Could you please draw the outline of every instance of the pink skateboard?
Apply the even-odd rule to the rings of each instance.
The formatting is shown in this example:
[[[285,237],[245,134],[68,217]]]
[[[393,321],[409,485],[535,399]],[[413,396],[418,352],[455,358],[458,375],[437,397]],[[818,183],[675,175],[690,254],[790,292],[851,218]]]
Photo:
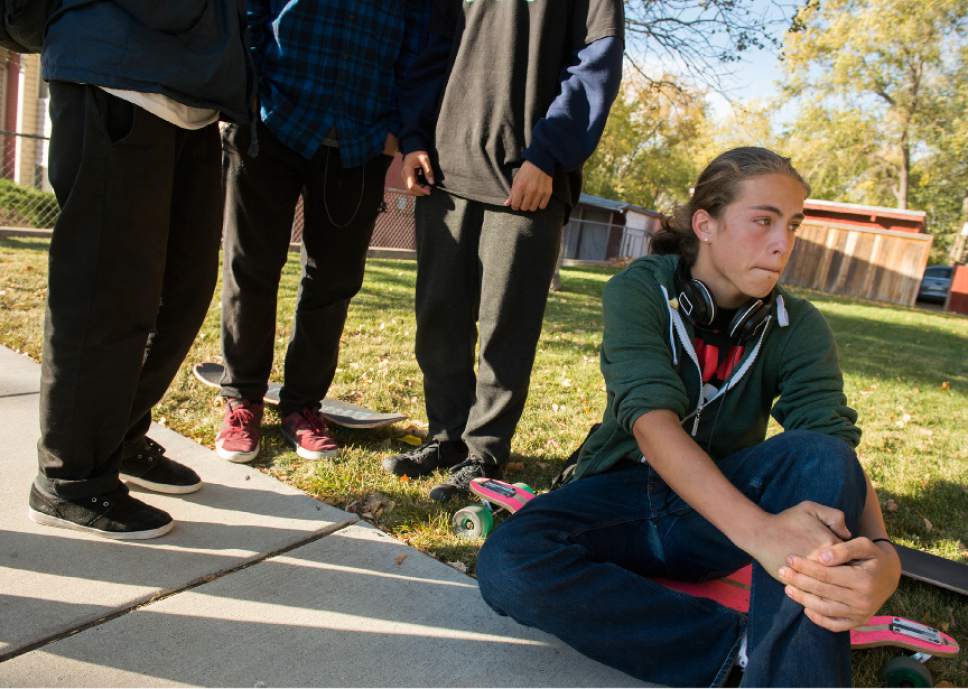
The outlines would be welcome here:
[[[937,629],[903,618],[891,616],[873,616],[866,624],[851,631],[851,646],[856,649],[892,646],[911,651],[912,655],[897,657],[886,663],[882,671],[882,677],[888,686],[932,687],[931,675],[924,663],[932,657],[951,657],[959,654],[959,645],[953,637]],[[470,538],[485,538],[493,530],[493,514],[501,509],[513,514],[535,497],[534,491],[524,483],[511,484],[488,478],[472,479],[470,491],[481,498],[482,504],[469,506],[455,513],[453,523],[458,534]],[[744,613],[749,611],[752,567],[748,565],[723,578],[706,582],[695,583],[656,578],[657,582],[669,588],[689,595],[711,599],[725,606]]]
[[[933,687],[930,672],[923,664],[932,657],[951,657],[959,654],[959,644],[953,637],[939,630],[905,618],[890,616],[873,616],[863,625],[850,631],[852,649],[862,649],[891,646],[911,651],[912,655],[893,658],[882,669],[882,677],[888,686]],[[656,581],[669,588],[689,595],[711,599],[725,606],[744,613],[749,611],[752,566],[747,566],[724,578],[700,583],[692,583],[656,578]]]
[[[455,531],[459,536],[467,538],[486,538],[493,528],[494,520],[494,513],[503,509],[512,515],[535,497],[535,493],[527,484],[521,483],[512,484],[489,478],[476,478],[471,481],[470,491],[481,499],[482,504],[465,507],[455,513],[452,521]]]

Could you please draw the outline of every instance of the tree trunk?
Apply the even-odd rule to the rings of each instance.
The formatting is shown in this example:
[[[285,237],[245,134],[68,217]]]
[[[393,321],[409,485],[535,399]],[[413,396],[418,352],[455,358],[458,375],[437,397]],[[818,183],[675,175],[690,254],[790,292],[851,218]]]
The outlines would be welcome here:
[[[907,139],[907,132],[902,136],[901,147],[901,167],[899,173],[898,187],[896,194],[898,209],[907,209],[908,205],[909,182],[910,168],[910,148]]]

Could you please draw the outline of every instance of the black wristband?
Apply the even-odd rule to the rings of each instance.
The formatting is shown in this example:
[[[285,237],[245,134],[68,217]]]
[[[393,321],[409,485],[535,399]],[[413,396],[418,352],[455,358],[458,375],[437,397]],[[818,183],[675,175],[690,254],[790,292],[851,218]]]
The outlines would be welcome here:
[[[888,538],[873,538],[875,539],[871,539],[872,543],[885,542],[891,544],[892,546],[894,545],[892,541]]]

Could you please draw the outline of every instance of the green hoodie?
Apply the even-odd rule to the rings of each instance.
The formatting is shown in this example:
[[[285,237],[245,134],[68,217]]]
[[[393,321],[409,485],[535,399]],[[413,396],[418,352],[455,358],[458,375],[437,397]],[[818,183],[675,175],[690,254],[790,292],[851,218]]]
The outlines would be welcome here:
[[[717,460],[764,441],[770,413],[785,430],[810,430],[838,437],[856,447],[860,438],[856,412],[847,406],[834,338],[823,316],[812,304],[779,288],[772,313],[764,329],[748,343],[725,391],[707,401],[696,417],[702,378],[691,347],[695,332],[689,322],[675,311],[673,276],[679,257],[654,255],[640,258],[608,282],[603,295],[604,323],[601,365],[606,384],[607,404],[602,424],[584,443],[574,475],[575,479],[605,471],[623,459],[639,460],[642,456],[631,430],[637,419],[648,412],[661,409],[674,411],[699,445]]]

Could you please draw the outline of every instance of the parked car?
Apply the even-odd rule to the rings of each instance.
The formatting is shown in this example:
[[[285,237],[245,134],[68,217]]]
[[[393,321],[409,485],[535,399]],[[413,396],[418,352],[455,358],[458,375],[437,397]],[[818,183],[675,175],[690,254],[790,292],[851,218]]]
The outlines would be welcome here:
[[[917,297],[917,301],[925,301],[943,304],[946,300],[952,283],[954,267],[945,265],[935,265],[926,268],[922,279]]]

